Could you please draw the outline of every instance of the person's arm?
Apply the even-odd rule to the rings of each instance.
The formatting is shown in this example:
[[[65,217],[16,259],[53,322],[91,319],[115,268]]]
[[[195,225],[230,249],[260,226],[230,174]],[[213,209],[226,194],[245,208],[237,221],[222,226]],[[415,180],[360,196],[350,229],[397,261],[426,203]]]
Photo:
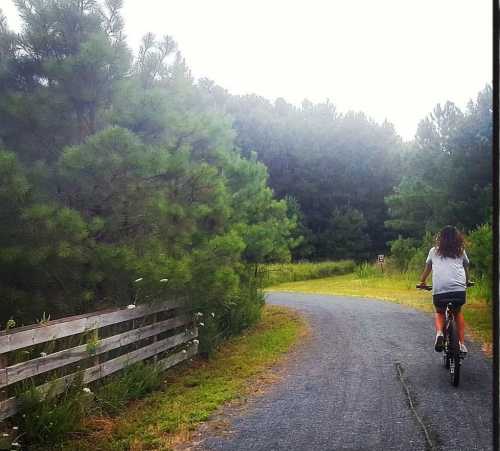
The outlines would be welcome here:
[[[466,286],[467,286],[470,280],[469,271],[469,266],[470,262],[468,257],[465,251],[464,250],[463,257],[463,264],[465,272],[466,280]]]
[[[426,285],[426,280],[432,270],[432,264],[430,263],[426,263],[426,265],[422,274],[420,278],[420,285]]]

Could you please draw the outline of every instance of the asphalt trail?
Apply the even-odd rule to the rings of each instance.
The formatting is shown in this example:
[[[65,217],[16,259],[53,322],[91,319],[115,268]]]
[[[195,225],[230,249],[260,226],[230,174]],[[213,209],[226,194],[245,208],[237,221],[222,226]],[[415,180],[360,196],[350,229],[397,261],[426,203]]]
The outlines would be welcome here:
[[[473,343],[468,343],[469,353],[462,368],[462,380],[458,390],[450,385],[448,373],[441,364],[441,355],[433,350],[434,331],[431,316],[394,303],[355,298],[285,293],[268,294],[268,303],[295,307],[304,313],[312,325],[312,336],[298,358],[288,364],[286,377],[267,394],[255,400],[250,408],[231,418],[231,434],[225,437],[210,435],[202,441],[202,450],[286,450],[290,451],[327,450],[446,450],[453,451],[492,450],[492,364]]]

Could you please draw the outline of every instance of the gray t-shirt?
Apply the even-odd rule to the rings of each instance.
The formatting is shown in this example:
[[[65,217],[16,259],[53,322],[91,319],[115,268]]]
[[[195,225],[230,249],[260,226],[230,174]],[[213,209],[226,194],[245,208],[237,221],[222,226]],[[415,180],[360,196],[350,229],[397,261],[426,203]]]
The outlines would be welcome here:
[[[465,251],[461,257],[457,258],[451,258],[438,255],[435,247],[430,249],[426,262],[427,264],[432,264],[432,282],[433,288],[432,293],[437,294],[450,292],[465,291],[466,289],[466,277],[464,267],[469,264],[469,260]]]

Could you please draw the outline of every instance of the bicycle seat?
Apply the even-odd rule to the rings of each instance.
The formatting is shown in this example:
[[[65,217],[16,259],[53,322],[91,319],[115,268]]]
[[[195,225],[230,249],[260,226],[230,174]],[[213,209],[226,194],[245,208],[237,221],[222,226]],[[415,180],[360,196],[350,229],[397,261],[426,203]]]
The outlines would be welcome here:
[[[463,300],[457,299],[452,299],[448,300],[447,298],[446,302],[447,308],[451,310],[451,311],[455,311],[463,304]]]

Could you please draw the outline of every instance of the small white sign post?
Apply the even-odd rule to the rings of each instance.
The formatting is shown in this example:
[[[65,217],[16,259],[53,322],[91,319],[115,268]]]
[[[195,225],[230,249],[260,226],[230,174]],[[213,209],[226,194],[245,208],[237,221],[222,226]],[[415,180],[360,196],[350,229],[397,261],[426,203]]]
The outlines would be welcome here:
[[[383,267],[384,263],[384,256],[383,254],[379,254],[377,257],[377,260],[381,268],[382,274],[384,271]]]

